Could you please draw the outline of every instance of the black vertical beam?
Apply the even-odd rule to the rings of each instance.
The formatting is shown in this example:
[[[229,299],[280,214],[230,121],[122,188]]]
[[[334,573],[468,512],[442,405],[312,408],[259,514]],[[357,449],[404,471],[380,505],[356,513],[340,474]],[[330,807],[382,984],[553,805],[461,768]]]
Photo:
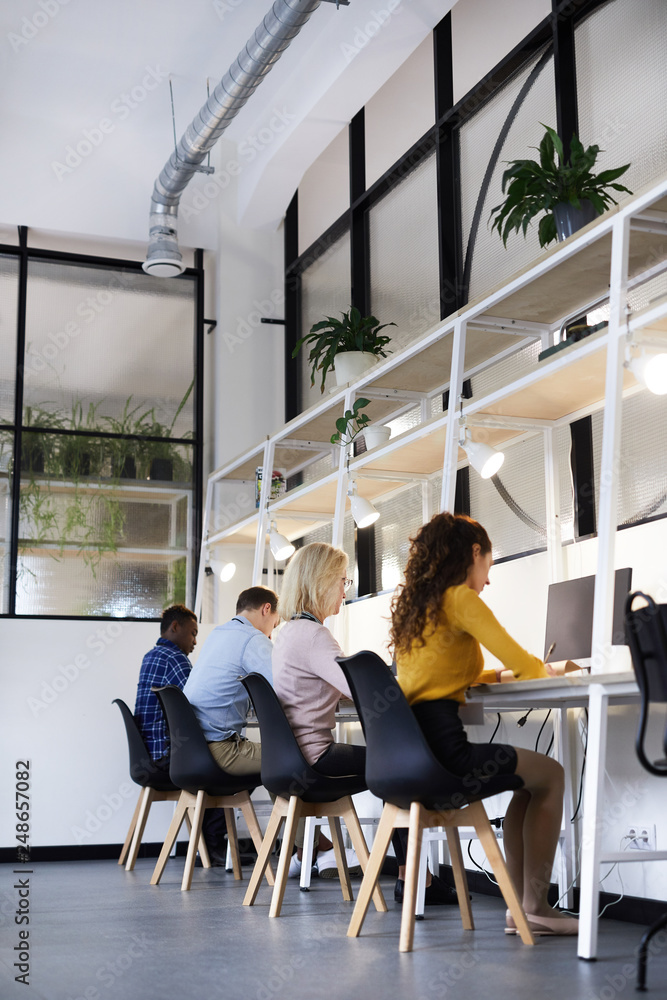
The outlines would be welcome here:
[[[457,471],[454,507],[454,514],[461,514],[470,515],[470,495],[469,466],[466,466]]]
[[[8,615],[16,615],[16,588],[18,568],[19,516],[20,510],[21,468],[25,357],[28,259],[27,240],[28,227],[20,226],[18,230],[19,236],[19,266],[17,312],[17,335],[14,422],[13,456],[11,493],[12,499],[10,541],[10,562],[8,588]]]
[[[351,304],[360,310],[362,315],[368,315],[371,311],[370,276],[370,255],[368,215],[365,207],[353,207],[351,211],[350,225],[351,275]],[[365,151],[365,112],[363,107],[353,118],[349,127],[349,157],[350,203],[352,207],[362,197],[366,190]],[[376,588],[375,525],[363,529],[356,529],[356,557],[358,577],[358,597],[374,593]]]
[[[193,531],[194,546],[193,583],[198,579],[199,562],[201,545],[203,504],[203,448],[204,426],[204,337],[205,291],[204,250],[195,249],[194,262],[196,272],[195,283],[195,339],[194,362],[195,366],[194,437],[195,441],[193,458],[194,478]],[[186,600],[194,599],[194,595],[187,595]]]
[[[570,424],[572,448],[571,458],[574,492],[574,522],[575,537],[583,537],[596,533],[595,492],[593,446],[592,431],[592,418],[588,416]]]
[[[439,254],[440,318],[444,318],[464,304],[462,279],[463,261],[460,216],[459,154],[458,143],[458,131],[452,123],[437,128],[436,139],[437,207]],[[435,98],[435,120],[439,122],[454,104],[452,62],[452,13],[448,13],[433,30],[433,42]]]
[[[563,142],[565,158],[569,159],[571,139],[573,135],[579,135],[574,33],[574,20],[563,13],[557,14],[556,9],[559,5],[559,0],[552,0],[553,8],[553,41],[557,130]]]
[[[289,267],[299,256],[298,235],[298,191],[296,191],[286,211],[284,230],[285,299],[284,356],[285,380],[285,421],[288,422],[300,413],[299,360],[292,358],[292,353],[300,335],[300,275],[290,272]]]
[[[368,214],[364,206],[352,209],[350,223],[351,277],[351,304],[357,307],[364,316],[371,312],[370,289],[370,255],[368,221]],[[353,118],[349,127],[349,156],[350,202],[353,207],[365,192],[365,112],[363,108]]]
[[[362,596],[375,593],[377,589],[376,576],[375,533],[375,524],[365,528],[356,530],[357,563],[358,573],[358,596]]]

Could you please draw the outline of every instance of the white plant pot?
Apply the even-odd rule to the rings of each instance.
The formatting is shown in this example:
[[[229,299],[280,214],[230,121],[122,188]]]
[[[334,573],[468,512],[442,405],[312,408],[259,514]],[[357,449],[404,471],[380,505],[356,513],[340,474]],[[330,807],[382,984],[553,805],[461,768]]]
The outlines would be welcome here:
[[[364,429],[363,433],[367,451],[375,448],[387,442],[391,436],[391,431],[390,427],[383,425],[377,425],[371,424]]]
[[[377,364],[379,359],[376,355],[370,352],[351,351],[336,354],[334,365],[336,384],[342,386],[359,378],[370,368]]]

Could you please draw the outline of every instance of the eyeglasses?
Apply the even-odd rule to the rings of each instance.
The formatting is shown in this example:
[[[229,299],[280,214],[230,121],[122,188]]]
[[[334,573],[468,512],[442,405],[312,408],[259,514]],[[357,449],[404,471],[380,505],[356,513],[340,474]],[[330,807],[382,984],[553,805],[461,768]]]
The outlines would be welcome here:
[[[352,586],[353,584],[353,579],[347,578],[342,578],[344,585],[344,589],[346,593]]]

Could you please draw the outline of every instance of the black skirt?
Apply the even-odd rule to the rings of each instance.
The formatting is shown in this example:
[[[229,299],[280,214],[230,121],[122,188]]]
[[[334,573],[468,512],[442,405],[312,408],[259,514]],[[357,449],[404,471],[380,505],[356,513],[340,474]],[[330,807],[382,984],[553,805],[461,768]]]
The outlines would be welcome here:
[[[511,775],[516,772],[517,756],[515,749],[508,744],[494,743],[473,743],[468,740],[467,734],[459,716],[459,702],[450,698],[413,703],[412,708],[431,750],[439,762],[454,775],[479,779],[501,775]]]

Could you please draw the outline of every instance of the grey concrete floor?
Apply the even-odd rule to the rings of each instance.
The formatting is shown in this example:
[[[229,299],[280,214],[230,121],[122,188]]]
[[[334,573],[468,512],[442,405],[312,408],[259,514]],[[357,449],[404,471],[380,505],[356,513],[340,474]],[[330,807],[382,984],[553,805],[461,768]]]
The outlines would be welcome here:
[[[265,883],[253,908],[241,906],[246,883],[235,883],[232,874],[220,869],[196,869],[191,892],[180,892],[183,859],[170,860],[159,887],[148,885],[154,862],[142,859],[130,874],[111,861],[36,863],[30,878],[30,989],[14,981],[19,928],[14,922],[17,892],[11,865],[0,865],[0,946],[1,1000],[116,1000],[122,998],[146,1000],[303,1000],[371,997],[392,1000],[532,1000],[539,997],[584,1000],[628,1000],[635,995],[634,958],[642,928],[608,919],[601,922],[599,958],[594,964],[577,960],[575,939],[540,939],[533,949],[503,933],[504,907],[499,899],[480,895],[472,897],[476,932],[463,932],[456,907],[431,908],[416,928],[414,952],[400,955],[398,949],[400,909],[393,901],[393,882],[383,883],[390,911],[379,915],[371,908],[359,939],[347,939],[346,932],[352,905],[343,901],[337,881],[314,880],[310,893],[300,893],[296,882],[289,882],[281,918],[268,920],[269,891]],[[667,998],[667,946],[650,958],[648,997]]]

